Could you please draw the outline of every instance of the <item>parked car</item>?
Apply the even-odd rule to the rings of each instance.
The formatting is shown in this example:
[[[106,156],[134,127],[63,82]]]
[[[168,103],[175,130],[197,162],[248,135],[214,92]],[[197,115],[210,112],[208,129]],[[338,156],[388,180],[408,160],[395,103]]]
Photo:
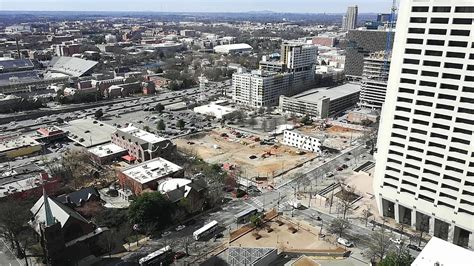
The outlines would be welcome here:
[[[392,238],[388,239],[395,244],[398,245],[399,245],[403,242],[402,241],[401,239]]]
[[[178,225],[175,229],[176,231],[180,231],[184,229],[186,226],[184,225]]]
[[[184,252],[180,251],[181,252],[176,252],[174,256],[174,260],[178,260],[182,258],[187,256],[188,255]]]
[[[171,234],[171,232],[170,231],[167,231],[163,232],[161,236],[164,237],[165,237]]]
[[[337,240],[338,243],[344,246],[348,247],[352,247],[354,244],[350,241],[344,238],[340,237]]]
[[[407,246],[408,248],[419,252],[423,250],[419,247],[413,244],[408,244]]]

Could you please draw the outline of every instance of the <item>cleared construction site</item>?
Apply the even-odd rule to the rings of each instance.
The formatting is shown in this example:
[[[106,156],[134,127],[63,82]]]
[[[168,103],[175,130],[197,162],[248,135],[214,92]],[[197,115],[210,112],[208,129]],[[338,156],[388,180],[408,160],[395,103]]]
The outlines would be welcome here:
[[[293,147],[288,146],[283,144],[282,136],[271,137],[267,134],[251,134],[229,128],[219,128],[209,132],[194,134],[173,140],[177,145],[178,149],[188,154],[196,155],[209,163],[213,163],[222,164],[226,170],[234,170],[238,171],[239,175],[244,178],[264,181],[271,179],[299,166],[320,156],[317,152],[309,152]],[[316,134],[322,136],[323,145],[335,150],[341,150],[349,147],[351,141],[363,136],[362,132],[335,126],[331,126],[325,129],[321,129],[316,126],[305,126],[298,129],[309,134]]]

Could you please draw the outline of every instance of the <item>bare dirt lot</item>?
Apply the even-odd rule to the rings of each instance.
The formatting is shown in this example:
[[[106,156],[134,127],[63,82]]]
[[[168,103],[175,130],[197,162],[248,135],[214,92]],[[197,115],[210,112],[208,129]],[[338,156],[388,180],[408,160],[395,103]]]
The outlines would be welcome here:
[[[298,129],[300,131],[309,134],[320,136],[324,138],[323,145],[327,147],[339,150],[342,150],[350,146],[350,142],[357,139],[362,137],[364,134],[364,132],[348,128],[337,126],[331,126],[325,130],[321,130],[314,126],[306,126]]]
[[[227,129],[217,129],[209,132],[177,139],[175,141],[179,149],[192,154],[195,154],[210,163],[226,163],[233,164],[241,170],[241,175],[246,178],[263,177],[272,177],[318,156],[316,153],[306,153],[298,156],[298,149],[277,143],[276,145],[262,145],[250,136],[238,138]],[[227,136],[221,134],[227,134]]]
[[[299,223],[280,217],[272,221],[266,223],[266,228],[258,230],[254,230],[251,232],[244,235],[231,243],[231,246],[252,247],[274,247],[283,250],[302,250],[337,251],[337,246],[330,243],[331,239],[320,239],[318,236],[319,228],[313,227],[305,223]],[[283,222],[281,226],[275,221],[279,220]],[[272,228],[271,232],[267,232],[267,228]],[[256,234],[260,235],[257,241],[256,239]]]

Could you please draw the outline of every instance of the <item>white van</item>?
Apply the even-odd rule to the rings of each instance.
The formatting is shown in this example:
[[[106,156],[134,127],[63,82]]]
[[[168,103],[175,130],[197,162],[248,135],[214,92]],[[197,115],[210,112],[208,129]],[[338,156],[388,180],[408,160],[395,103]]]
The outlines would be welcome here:
[[[350,241],[341,237],[340,236],[337,240],[338,243],[344,246],[348,247],[352,247],[353,245],[354,244]]]

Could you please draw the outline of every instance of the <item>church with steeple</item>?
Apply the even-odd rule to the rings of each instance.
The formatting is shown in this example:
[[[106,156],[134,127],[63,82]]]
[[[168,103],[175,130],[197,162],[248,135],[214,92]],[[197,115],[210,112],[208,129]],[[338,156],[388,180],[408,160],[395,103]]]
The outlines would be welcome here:
[[[81,259],[91,255],[92,247],[101,233],[105,231],[101,228],[97,228],[94,224],[83,217],[76,211],[47,195],[45,190],[43,190],[43,195],[35,204],[31,209],[33,216],[30,221],[30,224],[40,237],[42,246],[46,259],[47,265],[76,265]]]

